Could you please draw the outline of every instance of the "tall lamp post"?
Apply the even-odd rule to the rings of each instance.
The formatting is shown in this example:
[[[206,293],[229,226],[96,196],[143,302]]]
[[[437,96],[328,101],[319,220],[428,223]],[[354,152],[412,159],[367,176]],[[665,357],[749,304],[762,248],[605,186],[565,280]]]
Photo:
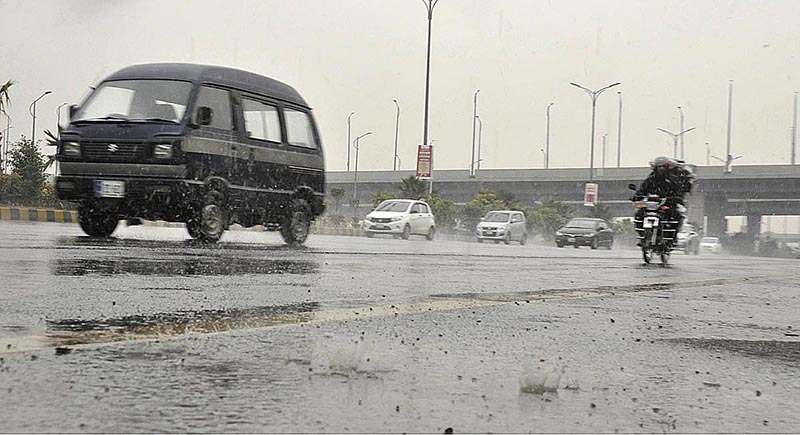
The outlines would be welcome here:
[[[474,169],[476,150],[475,145],[476,147],[476,131],[477,109],[477,96],[481,89],[477,89],[474,94],[473,114],[472,137],[472,150],[471,161],[473,162],[470,166],[470,177],[474,177],[475,173]]]
[[[65,102],[56,107],[58,108],[56,109],[57,121],[57,129],[60,129],[61,123],[60,125],[61,112],[61,108],[69,103]]]
[[[37,98],[33,101],[29,107],[29,112],[32,117],[32,131],[31,140],[35,145],[35,135],[36,113],[36,103],[45,96],[53,92],[48,90],[47,90]]]
[[[3,138],[4,143],[0,143],[0,157],[2,160],[2,171],[1,173],[5,173],[8,166],[7,161],[7,157],[9,145],[10,128],[12,128],[11,123],[11,117],[7,113],[5,114],[7,121],[5,132]]]
[[[796,92],[794,93],[793,106],[792,131],[791,144],[791,165],[796,165],[796,147],[797,125],[798,97],[798,93]]]
[[[603,134],[602,139],[602,152],[601,165],[602,169],[606,168],[605,160],[606,156],[606,143],[608,134]]]
[[[480,117],[481,116],[477,116],[478,126],[478,136],[477,155],[476,168],[479,172],[480,171],[481,161],[483,160],[481,157],[481,153],[482,131],[482,121]]]
[[[431,42],[431,34],[433,11],[439,0],[422,0],[427,10],[428,22],[427,45],[426,77],[425,94],[424,126],[423,139],[423,145],[427,147],[428,145],[428,122],[429,112],[430,64]],[[431,174],[429,192],[432,192],[433,188],[433,166],[431,166]]]
[[[617,168],[621,168],[621,139],[622,117],[622,92],[618,90],[619,102],[618,125],[618,132],[617,137],[618,141],[617,158]]]
[[[550,149],[550,109],[554,102],[550,102],[547,106],[546,111],[546,143],[545,160],[544,165],[545,169],[549,169]]]
[[[681,133],[680,138],[680,152],[681,160],[684,160],[685,156],[684,139],[683,133]],[[684,114],[683,110],[681,106],[677,106],[678,109],[680,113],[680,131],[684,133]]]
[[[395,104],[396,108],[396,120],[394,152],[393,163],[393,171],[397,171],[398,162],[399,158],[398,153],[398,146],[399,126],[400,108],[398,103],[396,99],[393,99],[393,103]]]
[[[353,141],[353,145],[355,149],[355,163],[354,184],[353,207],[354,211],[352,212],[355,219],[357,216],[358,204],[358,162],[359,148],[358,144],[360,139],[373,133],[369,131],[359,136]]]
[[[597,99],[601,93],[608,89],[621,84],[621,82],[617,82],[600,89],[593,91],[576,83],[572,82],[570,84],[585,91],[591,99],[592,105],[591,143],[590,148],[590,157],[589,182],[593,181],[594,165],[594,149],[595,129],[596,103]]]
[[[347,156],[346,171],[349,172],[350,170],[350,150],[351,144],[350,140],[351,122],[351,118],[355,113],[356,112],[352,112],[348,115],[347,122]]]

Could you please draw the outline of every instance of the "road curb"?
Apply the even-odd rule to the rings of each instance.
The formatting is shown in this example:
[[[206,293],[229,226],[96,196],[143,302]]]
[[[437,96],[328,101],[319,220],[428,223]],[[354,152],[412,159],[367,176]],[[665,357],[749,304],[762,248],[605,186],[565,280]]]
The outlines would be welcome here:
[[[63,223],[78,223],[78,215],[77,211],[30,207],[11,207],[5,206],[0,208],[0,221],[42,222]],[[323,225],[318,222],[312,225],[312,233],[322,235],[344,236],[359,237],[364,236],[363,230],[359,229],[342,226],[337,226]],[[180,228],[186,227],[184,223],[170,222],[160,220],[156,221],[143,220],[142,224],[149,227]],[[232,229],[236,230],[257,231],[264,231],[263,227],[259,225],[251,228],[242,228],[235,225]]]
[[[59,210],[55,209],[39,208],[17,207],[0,207],[0,221],[16,221],[39,222],[77,223],[78,219],[77,211]]]

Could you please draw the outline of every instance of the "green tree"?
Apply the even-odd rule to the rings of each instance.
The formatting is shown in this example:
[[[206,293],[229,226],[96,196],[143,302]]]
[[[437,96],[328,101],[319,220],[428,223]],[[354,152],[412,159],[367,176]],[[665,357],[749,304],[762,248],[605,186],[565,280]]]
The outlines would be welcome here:
[[[411,176],[401,179],[401,184],[399,188],[402,197],[406,199],[412,199],[417,200],[426,197],[428,194],[428,185],[425,181],[421,180],[415,176]]]
[[[9,153],[9,162],[13,168],[12,173],[19,177],[12,185],[9,191],[11,199],[20,203],[25,204],[36,205],[40,204],[43,197],[46,180],[45,170],[48,165],[46,159],[41,153],[38,146],[31,141],[23,136],[21,140],[13,144],[12,149]]]
[[[392,199],[395,197],[394,196],[384,193],[377,193],[373,195],[373,208],[377,208],[382,202],[386,200]]]
[[[437,230],[446,232],[451,230],[455,227],[457,214],[455,204],[453,201],[443,199],[439,197],[437,192],[434,191],[432,195],[427,198],[427,202],[431,208],[435,218]]]
[[[572,215],[568,206],[562,203],[555,201],[545,201],[536,209],[528,213],[529,224],[534,230],[540,234],[547,240],[551,240],[555,237],[555,232],[561,227],[568,222]]]
[[[474,229],[477,225],[481,218],[485,216],[489,211],[503,209],[507,208],[506,198],[501,197],[494,190],[487,189],[482,191],[472,200],[468,203],[460,210],[459,217],[464,226],[469,230]]]
[[[344,188],[339,187],[335,187],[330,190],[330,195],[333,200],[334,204],[335,213],[338,214],[340,213],[341,200],[345,193]]]
[[[614,216],[610,208],[606,205],[602,203],[598,203],[592,207],[588,207],[588,213],[589,217],[602,219],[610,223],[613,221]]]

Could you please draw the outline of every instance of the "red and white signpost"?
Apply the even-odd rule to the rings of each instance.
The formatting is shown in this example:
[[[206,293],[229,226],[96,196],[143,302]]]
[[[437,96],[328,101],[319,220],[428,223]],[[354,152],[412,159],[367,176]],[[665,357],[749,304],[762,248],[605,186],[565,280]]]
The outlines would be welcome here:
[[[418,150],[416,174],[417,178],[422,179],[428,179],[432,178],[433,146],[418,145]]]
[[[598,190],[598,184],[594,183],[588,183],[585,185],[584,206],[594,206],[597,204]]]

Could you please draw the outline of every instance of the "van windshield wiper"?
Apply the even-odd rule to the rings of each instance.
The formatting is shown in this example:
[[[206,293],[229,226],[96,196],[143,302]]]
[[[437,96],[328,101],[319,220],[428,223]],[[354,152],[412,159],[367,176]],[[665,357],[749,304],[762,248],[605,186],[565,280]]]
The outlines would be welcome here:
[[[132,118],[128,119],[128,121],[139,122],[161,122],[175,124],[179,124],[179,122],[175,120],[157,117],[149,117],[147,118]]]
[[[106,121],[125,122],[129,121],[129,118],[124,117],[120,116],[110,115],[109,116],[81,119],[73,122],[102,122]]]

